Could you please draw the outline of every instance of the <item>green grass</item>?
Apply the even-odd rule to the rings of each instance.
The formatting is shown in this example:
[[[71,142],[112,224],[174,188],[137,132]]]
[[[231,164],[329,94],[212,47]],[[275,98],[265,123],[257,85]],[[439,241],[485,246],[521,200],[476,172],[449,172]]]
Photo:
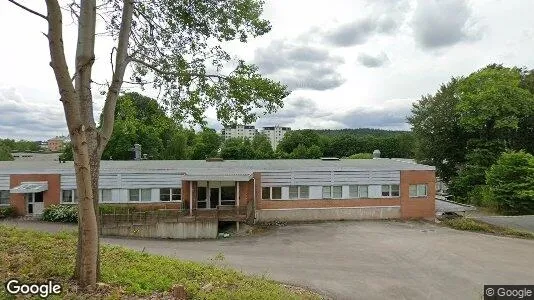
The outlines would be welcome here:
[[[508,228],[503,227],[490,224],[480,221],[473,219],[460,217],[458,218],[445,219],[442,223],[454,229],[468,231],[487,233],[504,236],[515,237],[527,239],[534,239],[534,233]]]
[[[176,283],[184,286],[189,298],[194,299],[319,299],[317,295],[310,292],[293,289],[262,277],[247,276],[240,272],[226,268],[218,267],[212,264],[202,264],[139,252],[116,246],[102,246],[102,282],[109,284],[106,289],[95,294],[77,292],[75,285],[70,279],[73,272],[76,243],[75,233],[66,233],[52,234],[19,229],[0,225],[0,280],[2,284],[0,291],[0,299],[8,298],[2,285],[10,278],[17,278],[24,282],[41,282],[52,279],[61,283],[69,289],[60,298],[83,299],[96,298],[119,299],[129,295],[146,296],[167,291]]]

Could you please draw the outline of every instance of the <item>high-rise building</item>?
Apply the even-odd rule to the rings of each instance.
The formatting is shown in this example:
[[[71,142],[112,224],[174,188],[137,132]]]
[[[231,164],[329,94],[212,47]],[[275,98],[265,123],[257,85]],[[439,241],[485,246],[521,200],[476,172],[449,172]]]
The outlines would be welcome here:
[[[247,138],[252,139],[257,133],[258,135],[258,130],[254,127],[256,126],[249,125],[230,125],[221,130],[221,132],[222,136],[226,139],[233,138]]]
[[[272,149],[276,149],[279,143],[283,138],[286,133],[287,132],[291,130],[291,128],[289,127],[273,126],[271,127],[263,127],[262,133],[266,135],[269,139],[271,143]]]

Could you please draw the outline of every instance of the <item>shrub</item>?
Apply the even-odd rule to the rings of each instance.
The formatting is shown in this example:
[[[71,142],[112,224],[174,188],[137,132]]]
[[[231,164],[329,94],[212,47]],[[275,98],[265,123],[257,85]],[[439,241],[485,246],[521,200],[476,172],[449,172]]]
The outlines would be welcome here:
[[[347,158],[352,159],[372,159],[373,157],[372,153],[357,153],[352,155],[351,155]]]
[[[11,217],[15,217],[16,215],[16,213],[13,207],[9,206],[10,207],[0,207],[0,219]]]
[[[534,156],[523,151],[515,152],[512,151],[503,153],[492,167],[486,172],[486,180],[489,191],[489,196],[496,205],[498,210],[502,212],[515,215],[520,214],[529,214],[534,213]]]
[[[42,216],[42,220],[47,221],[54,222],[77,223],[78,219],[78,205],[53,205],[44,209]]]
[[[105,204],[100,204],[99,206],[99,210],[101,214],[114,214],[112,213],[123,214],[129,212],[131,213],[137,210],[134,206],[121,205]]]

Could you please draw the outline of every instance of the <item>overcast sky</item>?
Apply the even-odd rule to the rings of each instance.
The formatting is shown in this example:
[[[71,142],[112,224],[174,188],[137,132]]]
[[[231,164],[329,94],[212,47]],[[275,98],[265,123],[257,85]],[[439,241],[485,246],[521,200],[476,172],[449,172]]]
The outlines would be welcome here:
[[[425,94],[434,93],[441,83],[448,81],[452,76],[465,75],[490,63],[497,63],[534,68],[534,19],[530,16],[534,8],[534,0],[345,0],[315,1],[305,0],[266,0],[264,16],[272,22],[272,32],[245,45],[229,44],[230,53],[257,64],[264,75],[283,82],[294,92],[285,100],[285,107],[277,113],[260,119],[256,126],[281,125],[295,128],[351,128],[366,127],[390,129],[409,129],[406,119],[412,103]],[[48,44],[42,33],[46,31],[46,22],[4,1],[0,1],[0,128],[0,138],[44,139],[67,132],[61,105],[49,61]],[[94,74],[95,80],[104,80],[110,74],[109,59],[109,42],[97,42]],[[65,29],[64,36],[69,57],[73,61],[76,31],[68,16],[64,16]],[[41,1],[27,0],[21,2],[46,14]],[[95,110],[102,108],[102,97],[96,97]],[[209,111],[210,125],[221,128]]]

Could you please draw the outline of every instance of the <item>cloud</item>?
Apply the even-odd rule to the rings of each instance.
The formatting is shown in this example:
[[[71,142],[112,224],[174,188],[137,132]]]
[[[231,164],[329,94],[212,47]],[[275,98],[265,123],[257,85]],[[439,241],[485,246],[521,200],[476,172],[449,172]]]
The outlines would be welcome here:
[[[383,52],[382,52],[377,55],[372,55],[364,53],[359,54],[358,59],[357,57],[358,62],[366,67],[371,68],[375,68],[380,67],[384,65],[389,62],[389,59],[387,55]]]
[[[332,29],[323,31],[323,40],[334,46],[347,47],[364,44],[374,35],[383,34],[393,34],[399,29],[404,22],[406,14],[409,8],[409,1],[399,0],[397,1],[374,1],[367,4],[370,10],[367,16],[361,19],[342,24]]]
[[[482,31],[477,28],[475,23],[471,14],[471,9],[468,5],[465,0],[419,0],[414,14],[413,23],[413,27],[416,41],[421,47],[429,49],[447,47],[462,42],[480,39]]]
[[[406,118],[410,115],[411,105],[412,102],[407,100],[402,100],[398,101],[385,101],[384,106],[376,107],[362,107],[353,109],[333,117],[333,120],[342,124],[346,128],[370,128],[393,129],[400,129],[405,130],[409,129]]]
[[[259,48],[255,51],[254,62],[260,69],[264,73],[269,75],[287,85],[291,90],[302,89],[320,90],[321,91],[331,89],[340,86],[346,81],[337,70],[344,62],[343,58],[331,55],[326,49],[301,43],[293,43],[286,40],[274,40],[266,48]]]
[[[14,88],[4,88],[0,87],[0,109],[2,116],[0,119],[0,137],[7,137],[19,139],[38,139],[49,138],[59,134],[64,134],[68,132],[65,120],[61,106],[44,105],[26,99]]]
[[[303,129],[307,128],[318,129],[322,128],[327,129],[354,128],[374,128],[404,130],[410,129],[405,118],[409,116],[412,102],[408,100],[400,100],[386,101],[383,106],[375,107],[361,107],[342,112],[338,111],[332,112],[322,110],[315,101],[307,98],[300,97],[296,97],[287,100],[285,107],[277,113],[260,118],[257,123],[257,127],[278,125],[285,126],[289,126],[295,129]]]

